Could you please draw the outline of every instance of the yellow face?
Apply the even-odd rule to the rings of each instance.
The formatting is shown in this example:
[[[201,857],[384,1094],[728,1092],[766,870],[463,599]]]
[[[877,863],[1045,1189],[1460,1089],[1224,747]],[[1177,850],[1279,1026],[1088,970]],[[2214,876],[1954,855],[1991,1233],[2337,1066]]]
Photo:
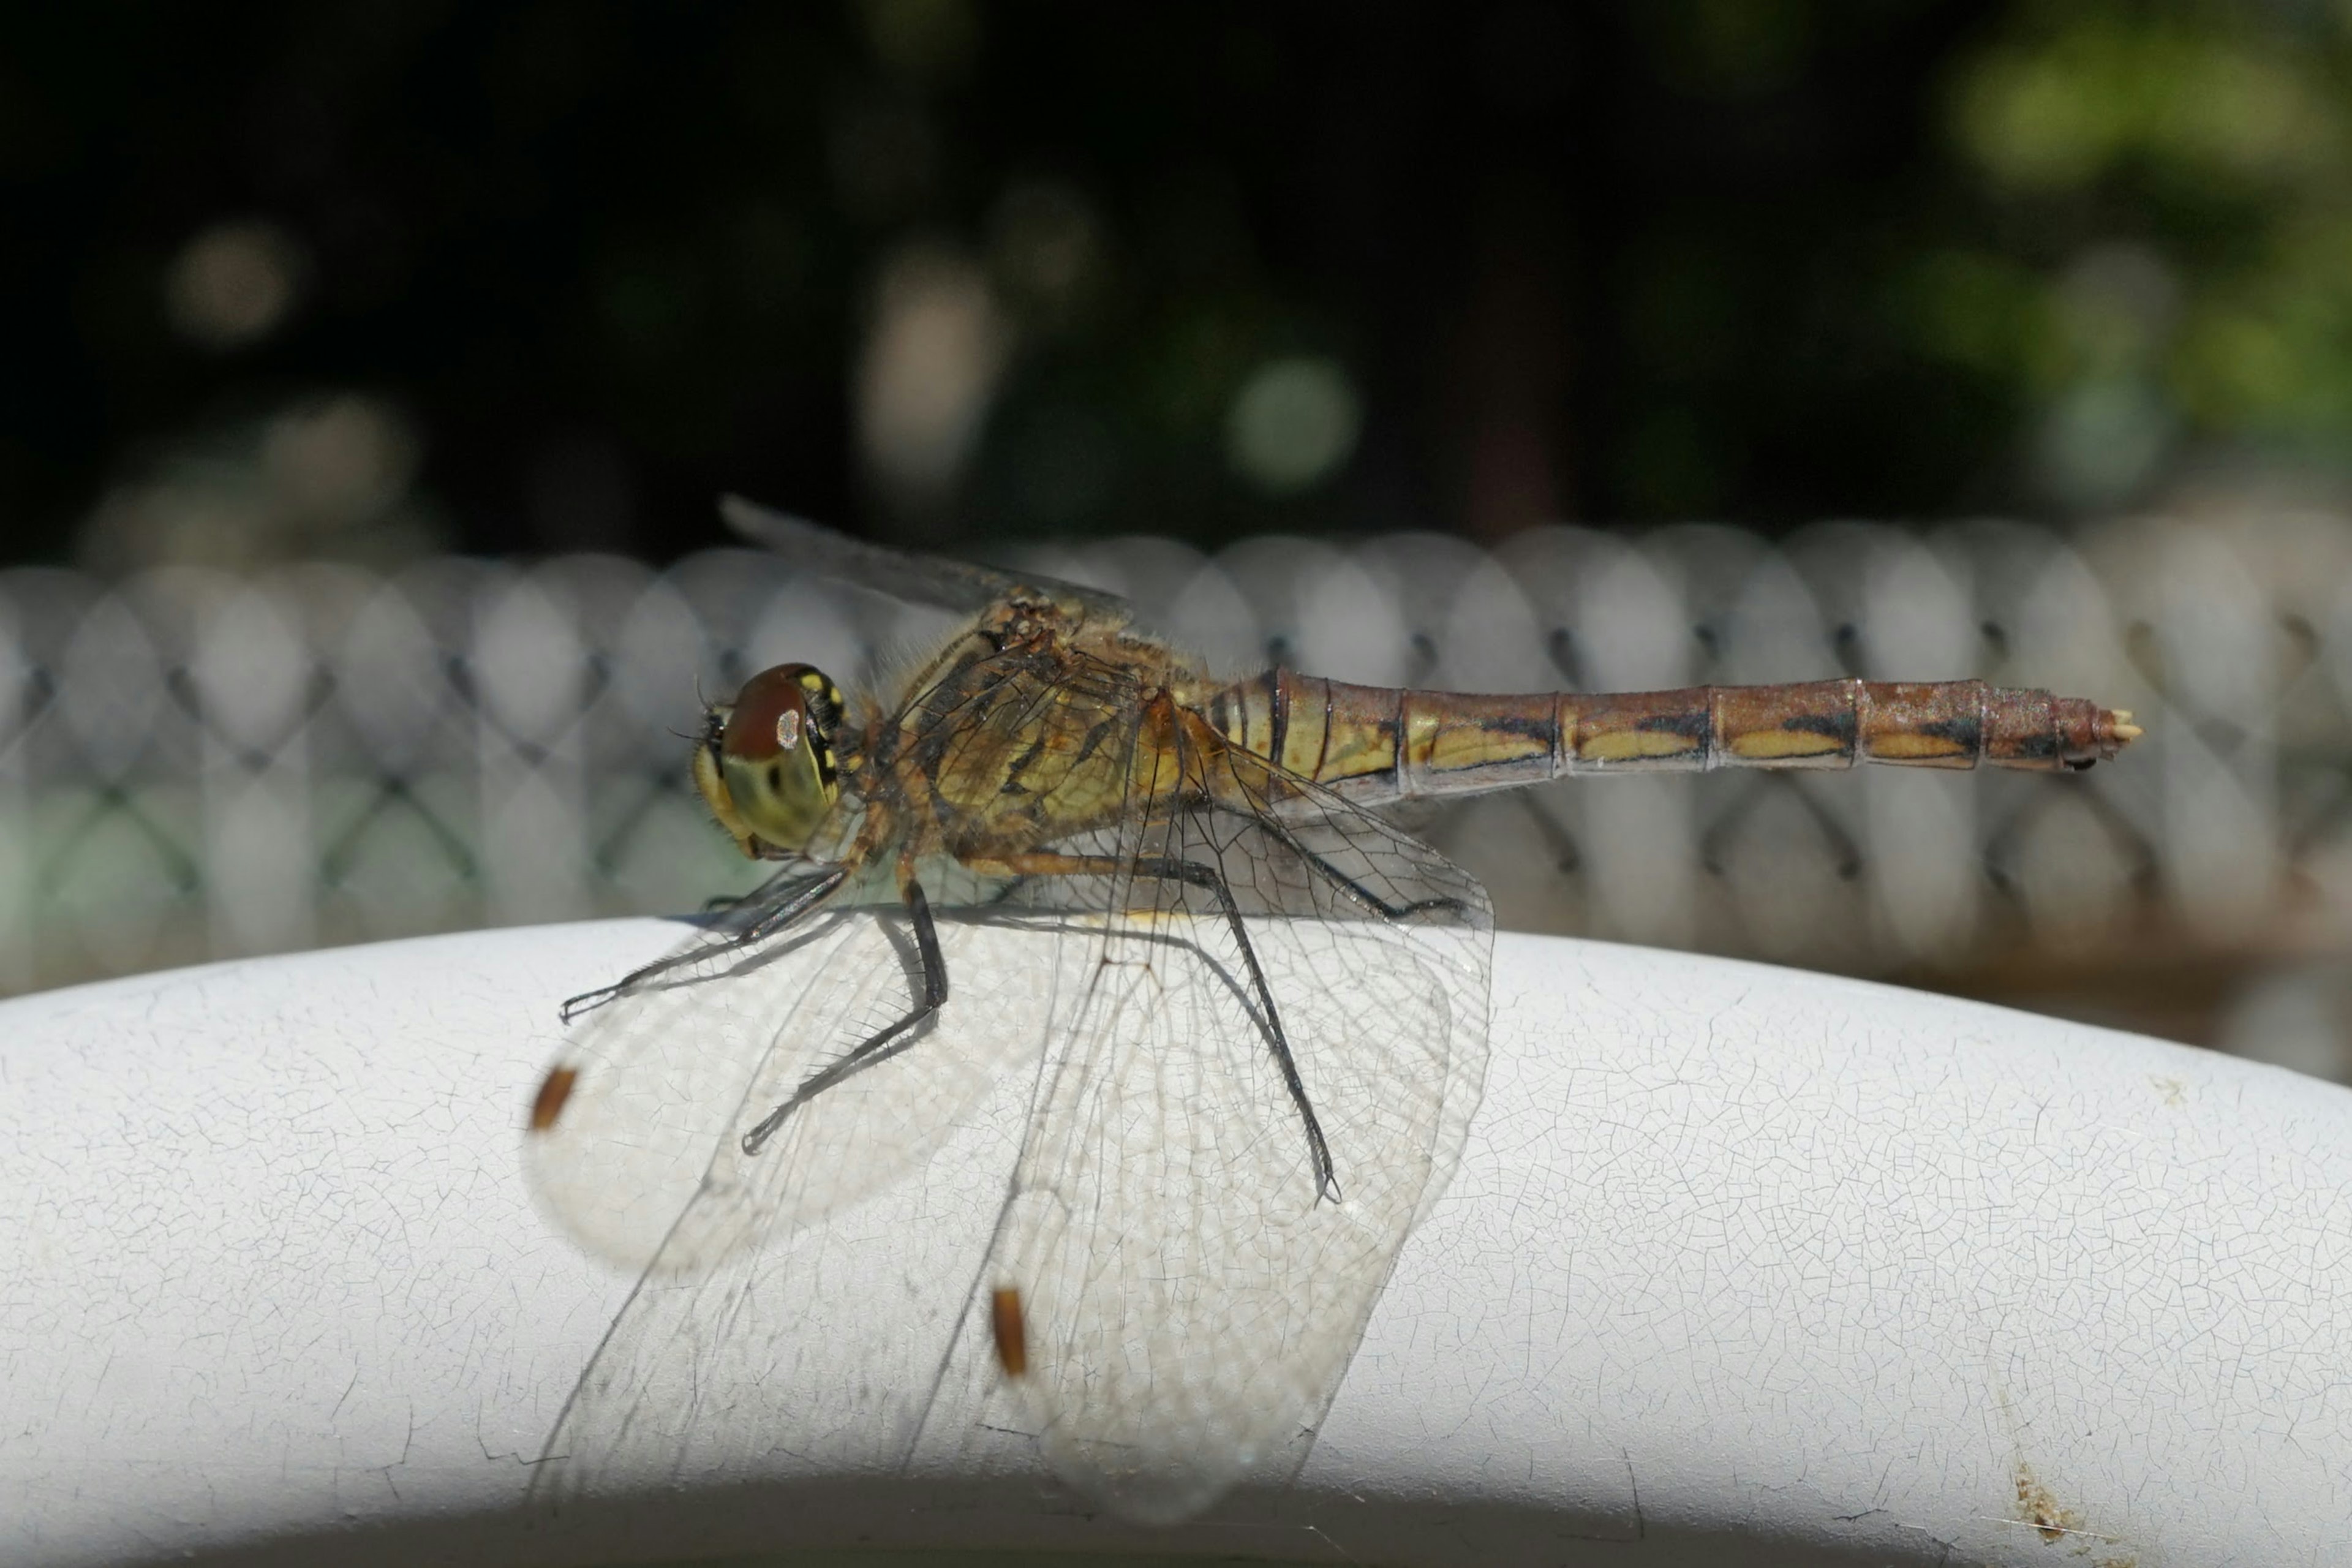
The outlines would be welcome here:
[[[696,784],[714,815],[749,858],[780,858],[803,850],[829,814],[839,794],[834,737],[844,710],[840,692],[824,675],[808,665],[790,664],[771,668],[748,679],[731,704],[712,704],[693,759]]]

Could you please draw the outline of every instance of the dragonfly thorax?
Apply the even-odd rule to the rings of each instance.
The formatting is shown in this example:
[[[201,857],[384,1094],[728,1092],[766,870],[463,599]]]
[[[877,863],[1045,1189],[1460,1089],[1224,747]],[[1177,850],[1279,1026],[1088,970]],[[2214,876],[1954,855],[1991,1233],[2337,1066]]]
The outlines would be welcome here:
[[[746,682],[731,703],[709,705],[694,758],[694,781],[713,814],[748,857],[772,858],[803,851],[833,810],[839,790],[835,735],[843,713],[843,696],[825,675],[808,665],[786,664],[763,670]]]

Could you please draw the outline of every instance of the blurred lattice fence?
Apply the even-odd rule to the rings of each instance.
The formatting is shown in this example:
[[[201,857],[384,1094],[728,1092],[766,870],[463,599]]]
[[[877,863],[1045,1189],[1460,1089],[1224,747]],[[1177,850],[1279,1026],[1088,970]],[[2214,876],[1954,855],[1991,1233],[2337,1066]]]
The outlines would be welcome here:
[[[1501,922],[1888,975],[2210,1038],[2265,977],[2320,973],[2352,922],[2352,523],[2328,515],[2274,515],[2218,522],[2126,521],[2073,537],[1994,521],[1920,531],[1824,524],[1775,545],[1733,529],[1689,525],[1633,536],[1561,528],[1523,535],[1491,553],[1434,535],[1386,537],[1349,548],[1286,538],[1249,541],[1211,559],[1157,539],[1031,554],[1034,566],[1128,591],[1157,628],[1235,669],[1276,660],[1343,679],[1468,689],[1646,689],[1712,681],[1980,676],[2136,708],[2151,734],[2125,762],[2076,777],[1906,771],[1587,781],[1449,809],[1417,825],[1490,881]],[[688,909],[751,877],[694,803],[681,763],[698,699],[784,657],[820,662],[851,687],[938,629],[937,618],[794,575],[776,558],[727,551],[664,572],[588,555],[517,564],[437,558],[392,576],[316,563],[244,579],[175,569],[112,584],[51,569],[0,572],[0,987],[17,990],[180,962],[493,923]]]

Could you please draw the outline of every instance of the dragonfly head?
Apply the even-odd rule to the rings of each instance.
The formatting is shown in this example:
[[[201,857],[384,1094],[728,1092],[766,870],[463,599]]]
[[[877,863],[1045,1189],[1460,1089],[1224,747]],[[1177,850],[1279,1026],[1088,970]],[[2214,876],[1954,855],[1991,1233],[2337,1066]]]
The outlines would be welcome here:
[[[694,757],[694,781],[715,816],[751,858],[771,858],[804,849],[839,795],[835,736],[844,710],[841,692],[823,673],[807,665],[787,664],[763,670],[746,682],[731,703],[709,705]]]

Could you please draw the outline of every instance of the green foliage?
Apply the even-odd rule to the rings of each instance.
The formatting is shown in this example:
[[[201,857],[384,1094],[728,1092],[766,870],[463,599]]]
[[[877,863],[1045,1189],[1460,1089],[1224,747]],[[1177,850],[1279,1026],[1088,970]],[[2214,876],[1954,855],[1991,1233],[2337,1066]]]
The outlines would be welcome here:
[[[2352,463],[2352,10],[2337,5],[2105,4],[2017,5],[1985,44],[1954,59],[1946,103],[1952,144],[1975,179],[1985,220],[1982,242],[1915,260],[1903,298],[1920,350],[2009,388],[2042,434],[2040,479],[2057,497],[2088,506],[2126,502],[2184,464],[2219,455],[2341,470]]]
[[[138,559],[169,527],[101,542],[105,517],[160,517],[219,450],[257,450],[288,410],[360,396],[420,458],[409,500],[371,510],[350,529],[499,551],[593,543],[667,556],[716,539],[708,496],[733,489],[902,537],[1165,531],[1207,542],[1245,532],[1444,526],[1491,537],[1552,517],[1640,521],[1707,514],[1772,529],[1826,515],[2094,510],[2148,502],[2210,459],[2352,470],[2352,4],[2345,0],[1492,0],[1462,7],[1100,6],[1075,1],[859,0],[823,6],[524,4],[483,7],[251,1],[195,9],[28,6],[0,13],[0,184],[19,242],[0,249],[0,523],[15,554]],[[253,517],[242,559],[338,545]]]

